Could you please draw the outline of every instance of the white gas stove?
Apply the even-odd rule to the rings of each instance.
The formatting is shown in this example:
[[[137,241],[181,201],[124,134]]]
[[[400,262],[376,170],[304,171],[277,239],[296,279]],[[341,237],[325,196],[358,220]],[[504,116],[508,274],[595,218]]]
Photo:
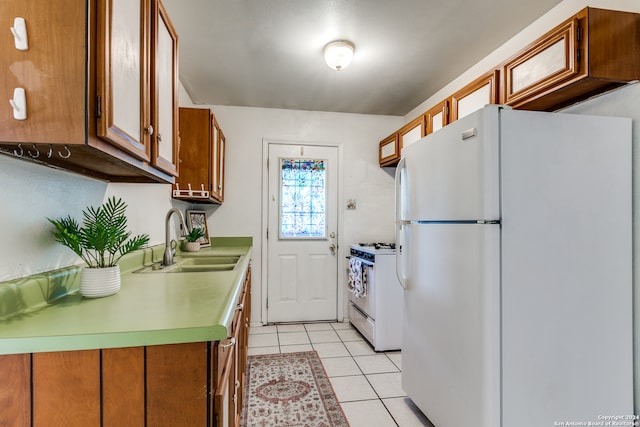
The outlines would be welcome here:
[[[349,315],[349,320],[373,346],[376,351],[396,350],[401,348],[402,289],[396,277],[395,258],[395,243],[360,243],[351,246],[349,267],[352,280],[348,280],[348,287],[350,292]],[[353,279],[360,273],[358,286],[354,290]],[[356,270],[358,265],[360,270]]]

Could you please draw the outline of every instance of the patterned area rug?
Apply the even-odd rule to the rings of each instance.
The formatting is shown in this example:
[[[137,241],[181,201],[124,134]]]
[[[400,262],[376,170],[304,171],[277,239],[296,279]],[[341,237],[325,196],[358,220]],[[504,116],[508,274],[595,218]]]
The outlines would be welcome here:
[[[242,427],[348,427],[349,425],[339,404],[319,357],[315,351],[249,356],[248,361],[247,384],[241,423]]]

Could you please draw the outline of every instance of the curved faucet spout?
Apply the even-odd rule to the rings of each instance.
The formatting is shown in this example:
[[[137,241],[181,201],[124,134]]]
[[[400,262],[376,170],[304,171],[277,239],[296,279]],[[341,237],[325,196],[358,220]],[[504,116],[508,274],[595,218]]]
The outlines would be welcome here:
[[[181,211],[177,208],[173,208],[168,211],[165,220],[165,249],[163,259],[163,266],[169,266],[174,264],[173,258],[175,254],[175,249],[171,248],[170,231],[170,220],[173,214],[177,214],[180,222],[180,236],[185,236],[187,233],[187,227],[185,223],[184,217]]]

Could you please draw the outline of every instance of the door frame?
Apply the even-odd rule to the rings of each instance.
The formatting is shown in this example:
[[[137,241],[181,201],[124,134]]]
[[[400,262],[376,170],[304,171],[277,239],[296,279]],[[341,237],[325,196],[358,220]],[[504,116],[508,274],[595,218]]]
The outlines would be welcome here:
[[[337,168],[338,177],[337,182],[337,223],[336,227],[337,233],[336,241],[337,245],[336,255],[337,269],[337,321],[344,321],[347,317],[345,311],[345,280],[346,274],[344,258],[349,254],[344,252],[350,248],[345,248],[342,241],[343,221],[343,209],[341,209],[343,197],[343,142],[319,142],[282,140],[267,138],[263,138],[262,151],[262,172],[261,235],[261,321],[263,325],[267,324],[268,268],[268,242],[267,238],[268,216],[269,174],[267,164],[269,152],[269,145],[292,145],[321,146],[337,148],[338,163]]]

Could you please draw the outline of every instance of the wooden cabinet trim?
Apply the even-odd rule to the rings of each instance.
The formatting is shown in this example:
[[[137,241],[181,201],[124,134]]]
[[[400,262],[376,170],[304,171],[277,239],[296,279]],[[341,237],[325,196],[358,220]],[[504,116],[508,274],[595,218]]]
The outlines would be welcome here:
[[[380,166],[388,166],[397,163],[400,157],[400,151],[398,133],[394,133],[381,141],[379,144],[379,162]],[[386,151],[390,145],[392,147],[393,151],[387,155]]]
[[[425,131],[426,135],[433,133],[434,116],[437,116],[438,114],[442,114],[441,128],[447,125],[449,121],[449,100],[443,100],[443,101],[434,106],[428,110],[425,114],[425,121],[426,127]]]
[[[493,70],[481,76],[453,94],[451,98],[451,109],[449,122],[452,122],[458,119],[459,111],[459,104],[462,99],[466,97],[487,85],[489,85],[489,100],[488,104],[495,104],[498,99],[498,92],[499,70]]]
[[[139,63],[140,67],[140,119],[139,134],[131,134],[115,123],[113,87],[112,83],[113,75],[111,49],[113,18],[113,0],[97,0],[98,17],[97,22],[97,102],[99,112],[97,120],[97,132],[98,136],[143,161],[150,161],[151,150],[150,145],[151,122],[149,101],[150,97],[150,64],[148,59],[150,54],[150,41],[151,15],[150,4],[148,0],[137,0],[140,4],[140,42],[141,42]]]
[[[532,96],[550,86],[584,73],[583,60],[579,61],[578,54],[579,45],[577,38],[580,26],[578,17],[568,20],[545,35],[537,41],[525,48],[523,53],[504,65],[504,80],[505,78],[503,101],[508,104],[516,103],[521,99]],[[535,57],[558,42],[564,42],[564,49],[565,59],[564,67],[518,90],[513,90],[513,70]]]
[[[153,115],[152,122],[156,131],[152,137],[152,164],[157,168],[173,176],[178,176],[178,160],[179,156],[178,145],[179,126],[178,97],[179,90],[178,81],[178,35],[161,0],[153,0],[153,8],[155,18],[153,22],[152,49],[154,53],[152,65],[153,75],[152,95]],[[159,46],[158,41],[161,25],[165,27],[173,43],[171,54],[171,99],[172,123],[170,135],[162,135],[161,119],[159,114],[161,106],[158,94],[161,86],[159,71]],[[171,143],[172,159],[167,159],[161,155],[160,144]],[[165,141],[169,137],[169,142]]]
[[[398,132],[398,149],[401,157],[402,150],[405,146],[404,141],[404,136],[413,131],[419,128],[419,139],[425,136],[425,120],[424,115],[420,115],[414,119],[403,126]]]

